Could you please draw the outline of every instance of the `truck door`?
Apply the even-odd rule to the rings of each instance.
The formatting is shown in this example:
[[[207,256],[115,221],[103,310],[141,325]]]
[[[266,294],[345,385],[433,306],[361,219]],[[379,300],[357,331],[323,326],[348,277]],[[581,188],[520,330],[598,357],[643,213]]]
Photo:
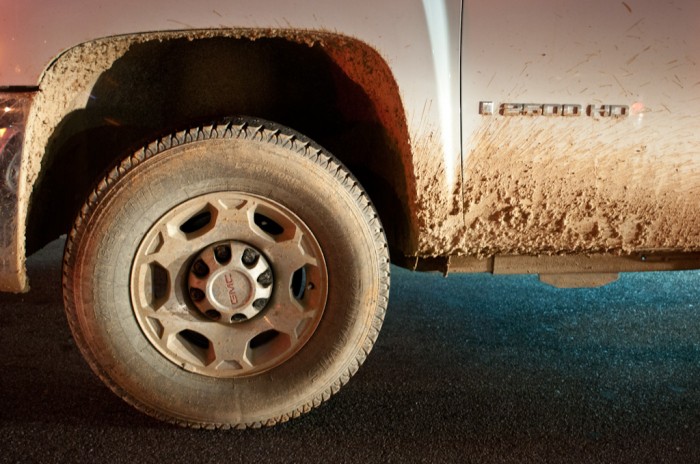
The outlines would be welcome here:
[[[461,99],[465,231],[459,248],[469,254],[542,254],[580,252],[631,253],[635,251],[667,249],[681,250],[700,249],[700,133],[696,117],[700,112],[700,39],[699,34],[700,2],[680,1],[662,4],[657,2],[561,1],[556,2],[503,0],[488,2],[465,0],[463,11]]]

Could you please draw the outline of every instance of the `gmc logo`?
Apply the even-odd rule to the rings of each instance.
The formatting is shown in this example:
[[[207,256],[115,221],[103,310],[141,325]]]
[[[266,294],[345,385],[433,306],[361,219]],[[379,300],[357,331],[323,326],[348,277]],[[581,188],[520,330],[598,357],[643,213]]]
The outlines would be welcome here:
[[[232,305],[236,305],[238,302],[237,296],[235,290],[234,282],[231,274],[229,273],[224,276],[225,278],[225,282],[228,289],[229,298]]]

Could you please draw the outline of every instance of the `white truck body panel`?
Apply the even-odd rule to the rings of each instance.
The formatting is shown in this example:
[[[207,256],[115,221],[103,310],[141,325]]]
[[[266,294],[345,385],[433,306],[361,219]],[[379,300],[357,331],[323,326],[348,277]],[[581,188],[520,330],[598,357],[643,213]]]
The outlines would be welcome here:
[[[458,247],[464,254],[537,254],[551,252],[618,252],[666,249],[697,249],[700,244],[700,139],[697,116],[700,112],[700,33],[698,29],[700,6],[697,2],[613,2],[603,1],[465,2],[462,43],[463,49],[462,124],[465,189],[464,194],[465,231]],[[501,104],[580,104],[583,114],[574,117],[558,116],[498,115]],[[624,105],[629,112],[620,118],[585,114],[589,105]],[[494,115],[478,114],[481,101],[494,102]]]

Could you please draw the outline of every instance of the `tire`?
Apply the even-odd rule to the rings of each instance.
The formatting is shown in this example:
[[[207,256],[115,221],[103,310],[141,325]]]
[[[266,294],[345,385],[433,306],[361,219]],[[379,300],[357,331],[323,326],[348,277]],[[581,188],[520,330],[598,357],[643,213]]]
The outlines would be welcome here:
[[[182,131],[156,141],[124,160],[101,181],[80,211],[66,243],[63,272],[64,302],[69,323],[78,347],[95,373],[118,395],[138,409],[158,419],[192,427],[225,428],[259,427],[287,421],[321,404],[349,380],[370,352],[380,329],[388,302],[389,264],[386,240],[377,215],[365,192],[342,164],[312,141],[287,128],[266,121],[234,117],[211,126]]]

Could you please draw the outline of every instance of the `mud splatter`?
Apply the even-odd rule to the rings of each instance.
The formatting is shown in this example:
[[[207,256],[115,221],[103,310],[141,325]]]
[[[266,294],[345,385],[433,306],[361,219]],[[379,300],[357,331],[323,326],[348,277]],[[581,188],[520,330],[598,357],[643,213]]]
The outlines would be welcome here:
[[[21,152],[24,135],[25,118],[33,98],[33,92],[25,93],[0,94],[0,234],[0,290],[18,292],[28,290],[28,283],[26,277],[20,270],[24,269],[25,263],[25,258],[23,254],[18,254],[13,240],[17,224],[17,197]]]
[[[426,129],[425,133],[413,137],[413,149],[416,174],[417,196],[417,211],[419,235],[418,249],[421,256],[441,256],[458,246],[460,235],[455,233],[463,229],[464,223],[462,214],[461,193],[462,178],[458,165],[457,170],[451,177],[458,180],[453,187],[447,184],[448,178],[444,160],[440,134],[438,130]]]
[[[95,82],[115,61],[124,56],[133,45],[154,41],[181,39],[195,40],[214,38],[227,38],[251,40],[279,38],[311,47],[317,45],[323,47],[328,53],[330,58],[354,81],[366,90],[378,113],[381,124],[386,129],[392,145],[402,158],[403,172],[395,173],[405,184],[401,186],[404,204],[409,205],[410,224],[417,224],[416,189],[412,166],[413,162],[408,132],[399,91],[388,66],[375,50],[358,40],[332,33],[300,30],[268,29],[225,29],[221,30],[194,30],[121,36],[98,40],[80,45],[68,50],[54,61],[42,76],[40,85],[41,91],[37,94],[27,126],[25,150],[25,156],[20,175],[18,220],[20,237],[24,237],[29,198],[41,171],[45,148],[54,132],[65,116],[86,106]],[[410,229],[406,234],[409,242],[404,248],[415,248],[418,232]],[[18,243],[18,254],[24,256],[24,239]]]
[[[495,118],[474,135],[474,149],[468,154],[465,170],[464,212],[466,224],[457,249],[459,254],[489,256],[498,254],[627,253],[643,250],[673,249],[700,250],[700,205],[696,200],[700,191],[700,170],[692,158],[700,150],[700,146],[686,147],[672,141],[661,147],[655,140],[679,140],[669,133],[660,138],[646,131],[648,141],[643,138],[630,146],[629,127],[620,122],[579,119],[566,121],[535,118]]]
[[[322,46],[329,56],[351,80],[363,88],[371,101],[380,123],[391,140],[390,145],[401,157],[403,172],[395,174],[394,184],[401,186],[397,193],[403,204],[407,205],[410,223],[406,243],[397,246],[407,252],[416,247],[417,236],[421,233],[414,226],[418,221],[420,210],[415,207],[418,203],[416,178],[413,168],[416,162],[416,155],[410,144],[405,114],[398,87],[389,67],[376,51],[362,42],[336,36],[334,40],[328,40],[329,36],[323,41]]]

